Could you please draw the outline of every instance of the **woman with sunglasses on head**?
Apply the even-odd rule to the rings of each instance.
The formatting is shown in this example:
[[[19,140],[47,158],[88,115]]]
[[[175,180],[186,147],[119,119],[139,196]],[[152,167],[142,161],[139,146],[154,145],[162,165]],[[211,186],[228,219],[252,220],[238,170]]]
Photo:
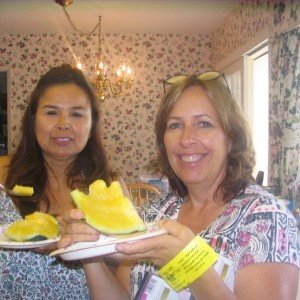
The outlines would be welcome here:
[[[131,243],[118,243],[116,249],[124,260],[114,277],[109,272],[101,258],[94,258],[83,262],[92,294],[95,299],[105,299],[109,294],[109,299],[139,299],[138,295],[147,294],[148,299],[161,299],[152,292],[158,287],[165,293],[180,293],[179,299],[296,299],[299,267],[299,251],[296,222],[284,203],[255,183],[252,173],[255,162],[255,155],[247,125],[222,76],[212,78],[189,76],[178,82],[172,82],[160,105],[155,125],[158,151],[156,166],[162,174],[168,177],[172,192],[163,198],[151,201],[143,207],[144,220],[148,222],[159,222],[160,226],[166,230],[167,234]],[[79,240],[92,240],[97,233],[85,224],[77,222],[83,218],[82,211],[72,210],[65,221],[72,223],[66,236],[61,239],[59,246],[63,247]],[[144,278],[149,278],[146,285]],[[166,286],[165,281],[173,288]]]
[[[82,72],[78,69],[66,64],[52,68],[40,78],[32,94],[23,118],[21,139],[15,153],[10,156],[0,157],[0,182],[10,190],[16,185],[29,186],[33,187],[35,193],[31,196],[18,196],[3,192],[0,193],[0,224],[10,224],[23,218],[27,215],[38,211],[50,214],[59,218],[65,212],[75,206],[70,196],[70,192],[76,188],[86,190],[89,185],[97,179],[102,179],[108,184],[117,178],[109,168],[100,135],[100,116],[96,97],[92,88]],[[47,246],[26,250],[12,249],[0,249],[0,299],[91,299],[82,265],[78,262],[65,262],[60,259],[47,255],[52,251],[57,248],[55,243]],[[128,193],[123,182],[124,193]],[[60,230],[64,229],[62,221]]]

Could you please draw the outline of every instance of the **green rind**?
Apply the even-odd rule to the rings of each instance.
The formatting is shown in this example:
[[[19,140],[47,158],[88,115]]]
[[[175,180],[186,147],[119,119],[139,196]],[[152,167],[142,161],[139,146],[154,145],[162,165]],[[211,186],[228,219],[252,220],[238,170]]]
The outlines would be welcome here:
[[[28,241],[35,239],[39,236],[43,236],[47,239],[54,238],[59,235],[59,228],[57,220],[53,217],[49,215],[38,212],[26,216],[25,219],[19,220],[10,225],[5,231],[4,235],[11,240],[19,242],[23,242]]]

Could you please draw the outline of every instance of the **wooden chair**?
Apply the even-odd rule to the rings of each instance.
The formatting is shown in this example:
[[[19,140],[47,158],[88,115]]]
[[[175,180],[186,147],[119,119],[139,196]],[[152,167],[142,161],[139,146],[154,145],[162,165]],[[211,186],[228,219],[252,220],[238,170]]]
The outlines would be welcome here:
[[[257,174],[256,179],[255,178],[256,184],[257,184],[261,186],[263,185],[264,176],[264,172],[263,171],[259,171]]]
[[[127,186],[132,202],[136,207],[140,207],[146,202],[149,200],[149,196],[152,194],[157,195],[161,195],[160,191],[156,188],[153,186],[147,184],[141,183],[133,183],[131,184],[127,184]]]

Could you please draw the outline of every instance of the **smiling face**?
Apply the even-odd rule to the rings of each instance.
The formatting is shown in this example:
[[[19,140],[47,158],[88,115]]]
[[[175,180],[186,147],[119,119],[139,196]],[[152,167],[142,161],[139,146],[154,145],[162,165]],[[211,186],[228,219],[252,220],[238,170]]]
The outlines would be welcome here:
[[[192,185],[201,185],[208,188],[219,184],[225,176],[227,155],[230,148],[230,144],[221,127],[217,113],[203,89],[199,86],[194,86],[186,89],[181,95],[171,111],[167,120],[166,130],[164,136],[164,142],[169,162],[174,172],[188,188]]]
[[[43,155],[46,160],[65,160],[69,162],[73,161],[78,154],[83,150],[88,141],[92,124],[91,109],[91,105],[87,95],[81,88],[74,84],[59,84],[47,88],[42,95],[39,101],[35,118],[35,132],[37,140],[43,152]]]

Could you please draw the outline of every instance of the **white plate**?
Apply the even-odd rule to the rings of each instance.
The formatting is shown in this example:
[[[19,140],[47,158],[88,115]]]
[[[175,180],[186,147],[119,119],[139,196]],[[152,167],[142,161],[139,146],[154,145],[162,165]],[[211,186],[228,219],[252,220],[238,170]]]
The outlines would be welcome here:
[[[38,241],[32,241],[18,242],[10,240],[6,237],[5,238],[4,232],[9,225],[3,225],[1,226],[0,227],[0,248],[19,249],[31,249],[46,246],[56,242],[60,239],[60,237]]]
[[[67,247],[56,250],[51,253],[50,256],[59,256],[65,260],[77,260],[105,255],[110,254],[117,252],[115,249],[116,244],[124,242],[131,242],[136,241],[155,236],[161,235],[167,233],[164,229],[159,228],[158,225],[149,224],[147,227],[147,232],[130,234],[121,237],[111,236],[107,236],[101,235],[98,241],[94,242],[79,242]]]

